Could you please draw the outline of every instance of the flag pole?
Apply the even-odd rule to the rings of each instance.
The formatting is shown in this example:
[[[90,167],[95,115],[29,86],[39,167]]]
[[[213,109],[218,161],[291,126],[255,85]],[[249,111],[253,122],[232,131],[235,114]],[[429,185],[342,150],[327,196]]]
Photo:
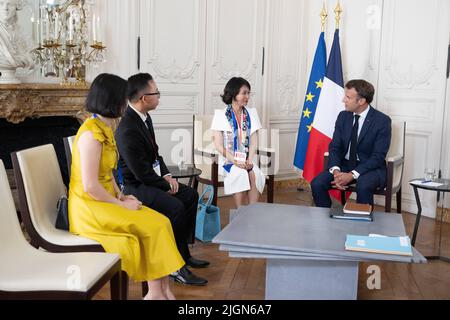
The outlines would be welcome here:
[[[339,0],[334,11],[336,19],[336,27],[332,47],[330,52],[323,83],[320,84],[321,90],[316,107],[313,120],[313,126],[307,127],[311,129],[303,165],[303,178],[311,183],[324,169],[324,155],[328,150],[329,145],[333,138],[336,120],[340,112],[345,110],[343,99],[345,95],[339,35],[339,24],[341,19],[342,9]]]
[[[338,0],[337,6],[336,7],[334,11],[335,12],[336,20],[336,29],[338,29],[340,28],[340,24],[341,16],[343,12],[342,7],[341,9],[340,1]]]
[[[325,28],[326,22],[328,15],[325,4],[325,1],[324,1],[322,10],[320,15],[321,19],[322,28],[322,32],[325,32]]]
[[[325,5],[325,1],[324,0],[322,10],[320,13],[320,19],[322,26],[322,34],[325,33],[325,29],[326,23],[328,17],[328,13]],[[301,192],[306,190],[305,189],[301,187],[299,187],[298,186],[297,191]],[[326,70],[326,49],[324,49],[325,51],[324,67]],[[316,50],[316,54],[314,58],[315,61],[316,60],[317,52],[317,48]],[[314,60],[313,64],[313,70],[314,68],[314,64],[316,63]],[[302,122],[300,120],[300,127],[301,127]],[[297,149],[296,152],[295,158],[297,157]],[[299,134],[301,129],[301,128],[299,128]],[[294,159],[294,166],[296,160]],[[301,168],[303,169],[303,165],[300,166],[302,166]],[[304,154],[303,157],[304,159]]]

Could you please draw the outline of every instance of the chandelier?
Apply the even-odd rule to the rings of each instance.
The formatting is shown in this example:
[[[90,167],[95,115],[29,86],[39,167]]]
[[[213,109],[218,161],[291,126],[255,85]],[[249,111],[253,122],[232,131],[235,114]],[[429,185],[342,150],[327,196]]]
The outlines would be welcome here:
[[[39,0],[39,16],[34,29],[36,33],[35,36],[38,46],[33,51],[34,62],[41,68],[42,76],[60,78],[62,84],[73,84],[84,85],[86,82],[86,69],[87,65],[92,65],[96,67],[101,63],[105,61],[104,53],[106,48],[104,45],[104,39],[100,27],[100,17],[93,12],[93,0]]]

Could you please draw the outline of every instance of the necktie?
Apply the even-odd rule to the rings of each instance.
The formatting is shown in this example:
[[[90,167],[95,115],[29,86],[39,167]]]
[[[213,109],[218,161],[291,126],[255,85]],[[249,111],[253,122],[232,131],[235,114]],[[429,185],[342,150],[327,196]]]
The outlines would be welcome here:
[[[360,116],[355,114],[354,119],[354,124],[352,129],[350,143],[350,147],[349,164],[351,168],[355,168],[357,163],[357,142],[358,138],[359,120]]]
[[[155,133],[154,133],[152,121],[150,116],[148,114],[145,121],[145,122],[149,131],[149,135],[151,143],[153,147],[155,154],[155,158],[157,158],[158,154],[158,148],[156,144],[155,137]]]
[[[145,121],[145,122],[149,131],[151,135],[151,137],[153,140],[155,136],[154,135],[153,126],[151,118],[148,114]]]

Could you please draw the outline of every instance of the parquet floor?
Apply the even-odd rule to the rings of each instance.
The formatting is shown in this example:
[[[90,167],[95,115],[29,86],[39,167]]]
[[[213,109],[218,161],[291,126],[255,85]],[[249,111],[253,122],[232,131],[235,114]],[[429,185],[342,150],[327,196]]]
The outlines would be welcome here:
[[[265,277],[265,261],[261,259],[243,259],[229,258],[227,252],[218,251],[218,245],[210,244],[204,244],[198,241],[191,247],[191,254],[197,258],[209,260],[211,264],[207,269],[194,269],[195,273],[210,280],[206,287],[185,286],[171,281],[171,287],[177,299],[186,300],[255,300],[264,299]],[[358,299],[365,300],[371,300],[384,299],[388,300],[409,299],[450,299],[450,263],[439,261],[431,261],[426,264],[377,263],[381,270],[381,290],[368,290],[366,283],[368,278],[367,269],[370,263],[360,263]],[[439,224],[430,218],[422,218],[416,243],[416,247],[423,255],[430,255],[436,252],[438,244]],[[299,192],[295,189],[288,189],[275,192],[275,202],[279,203],[310,206],[312,202],[311,193],[307,191]],[[227,225],[229,209],[234,207],[232,198],[219,198],[219,205],[221,209],[222,226]],[[450,258],[450,225],[445,223],[443,231],[442,254]],[[141,298],[141,285],[130,281],[129,299],[136,300]],[[411,236],[415,219],[415,215],[408,213],[403,213],[407,233]],[[109,299],[109,286],[105,286],[94,299]]]

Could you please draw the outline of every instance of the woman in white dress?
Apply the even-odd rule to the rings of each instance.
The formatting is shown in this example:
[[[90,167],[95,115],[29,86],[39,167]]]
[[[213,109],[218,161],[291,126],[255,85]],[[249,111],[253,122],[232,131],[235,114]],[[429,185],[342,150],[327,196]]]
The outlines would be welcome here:
[[[248,81],[242,78],[235,77],[228,82],[225,88],[222,97],[223,102],[228,106],[224,109],[215,111],[215,113],[211,128],[213,132],[214,145],[220,155],[219,160],[219,174],[224,176],[224,191],[226,195],[233,194],[236,206],[238,208],[243,205],[256,203],[264,189],[265,181],[264,175],[255,163],[257,143],[257,132],[262,126],[256,109],[246,107],[249,100],[251,87]]]

